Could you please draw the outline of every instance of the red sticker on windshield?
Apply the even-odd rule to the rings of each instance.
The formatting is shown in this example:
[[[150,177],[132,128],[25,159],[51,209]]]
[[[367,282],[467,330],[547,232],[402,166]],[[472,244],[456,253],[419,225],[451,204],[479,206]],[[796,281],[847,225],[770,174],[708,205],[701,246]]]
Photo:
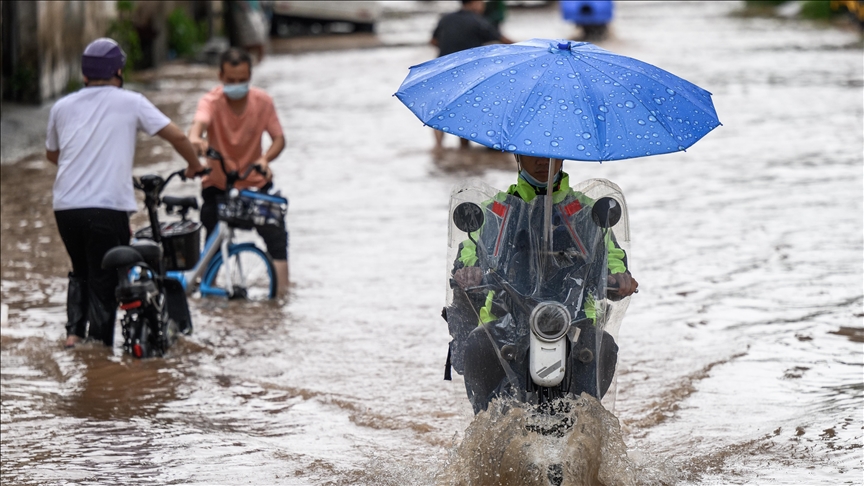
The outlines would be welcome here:
[[[491,209],[493,213],[503,218],[505,215],[507,210],[506,206],[502,204],[499,202],[495,201],[493,204]]]
[[[582,209],[582,206],[578,200],[574,200],[574,201],[570,203],[563,207],[563,211],[568,217],[571,216]]]

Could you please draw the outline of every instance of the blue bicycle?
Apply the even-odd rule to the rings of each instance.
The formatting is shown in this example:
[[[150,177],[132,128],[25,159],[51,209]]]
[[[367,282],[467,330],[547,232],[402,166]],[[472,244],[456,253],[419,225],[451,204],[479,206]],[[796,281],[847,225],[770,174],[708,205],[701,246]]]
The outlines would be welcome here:
[[[227,177],[227,196],[219,206],[219,222],[199,253],[201,223],[188,220],[186,215],[190,209],[198,209],[197,199],[193,197],[183,198],[163,197],[162,201],[169,215],[178,210],[182,221],[160,224],[162,239],[169,270],[166,277],[179,281],[188,296],[198,290],[202,296],[212,296],[256,301],[274,299],[277,295],[277,281],[275,269],[272,259],[266,252],[251,242],[235,242],[235,232],[239,230],[250,230],[258,226],[274,225],[284,229],[284,219],[288,202],[286,198],[250,190],[238,190],[233,187],[236,182],[246,179],[253,170],[264,173],[258,165],[250,166],[242,175],[235,171],[226,171],[221,154],[211,148],[206,156],[220,162]],[[149,226],[139,231],[134,236],[140,239],[153,237]]]

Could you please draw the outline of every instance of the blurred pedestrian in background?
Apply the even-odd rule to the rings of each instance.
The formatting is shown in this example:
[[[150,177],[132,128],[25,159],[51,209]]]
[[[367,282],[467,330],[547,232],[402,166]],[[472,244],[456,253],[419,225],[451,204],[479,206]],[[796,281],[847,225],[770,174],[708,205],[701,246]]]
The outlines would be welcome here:
[[[270,30],[269,20],[262,1],[256,0],[234,0],[229,2],[229,24],[228,29],[232,45],[243,48],[253,56],[256,64],[264,58],[265,48]]]
[[[272,98],[261,89],[250,87],[252,60],[249,54],[241,49],[233,48],[224,53],[220,60],[219,80],[223,83],[210,90],[199,102],[189,137],[199,154],[205,154],[210,146],[222,154],[227,170],[242,173],[253,165],[259,165],[267,174],[263,175],[253,171],[248,178],[234,184],[237,189],[254,188],[264,193],[273,188],[272,175],[269,165],[285,148],[285,140]],[[227,179],[220,162],[207,159],[212,172],[202,178],[202,196],[203,202],[200,212],[201,220],[209,237],[218,222],[218,201],[225,195]],[[273,226],[255,227],[261,236],[274,263],[280,292],[286,292],[289,283],[287,230]],[[268,133],[272,142],[266,153],[262,153],[262,137],[264,132]]]
[[[504,35],[483,16],[486,8],[486,2],[479,0],[462,0],[462,9],[442,16],[433,32],[430,43],[439,48],[439,57],[463,50],[477,47],[494,42],[509,44],[514,43]],[[435,130],[436,149],[443,149],[443,132]],[[460,139],[461,148],[468,148],[470,142],[466,139]]]
[[[47,128],[46,156],[58,169],[53,189],[53,207],[60,235],[71,260],[73,270],[69,275],[67,302],[66,347],[72,347],[81,340],[90,337],[112,347],[117,303],[115,296],[118,275],[114,269],[104,270],[101,265],[105,253],[115,246],[128,245],[130,240],[129,214],[138,211],[132,181],[132,170],[138,130],[159,136],[169,142],[188,164],[185,176],[193,177],[203,169],[196,156],[195,150],[181,129],[141,94],[122,89],[126,55],[114,39],[100,38],[89,44],[83,53],[81,63],[85,87],[59,100],[51,109]]]

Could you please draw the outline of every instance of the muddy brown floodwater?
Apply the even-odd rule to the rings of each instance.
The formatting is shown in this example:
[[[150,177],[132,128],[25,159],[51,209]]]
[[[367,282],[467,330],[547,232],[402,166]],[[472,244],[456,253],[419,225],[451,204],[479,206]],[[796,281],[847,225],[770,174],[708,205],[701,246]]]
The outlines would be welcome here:
[[[449,190],[462,179],[475,176],[499,188],[512,183],[516,171],[508,156],[476,146],[460,152],[451,137],[445,150],[434,154],[432,133],[392,96],[411,66],[436,56],[426,40],[439,12],[454,8],[446,2],[392,3],[376,37],[286,40],[254,70],[253,82],[274,96],[288,146],[273,166],[276,184],[290,197],[292,289],[283,301],[257,305],[192,297],[190,304],[196,329],[164,358],[140,361],[96,344],[63,351],[67,258],[56,230],[50,200],[55,169],[42,159],[40,144],[0,168],[2,278],[0,294],[9,314],[0,334],[0,441],[3,485],[70,484],[501,485],[544,484],[543,467],[556,466],[564,484],[861,484],[864,425],[864,316],[862,206],[864,199],[864,59],[860,32],[841,25],[739,15],[743,2],[617,2],[612,34],[601,46],[660,66],[711,91],[723,125],[683,153],[601,164],[564,162],[575,180],[600,176],[618,183],[627,197],[632,236],[630,267],[641,284],[620,330],[618,398],[610,411],[583,397],[572,408],[579,429],[562,438],[531,436],[518,413],[473,415],[460,378],[441,380],[449,335],[439,313],[444,303]],[[177,65],[141,77],[131,88],[140,90],[187,128],[199,97],[214,84],[215,69]],[[503,29],[510,38],[571,37],[578,33],[550,8],[512,9]],[[166,174],[183,164],[165,143],[141,139],[134,174]],[[198,183],[177,183],[168,193],[197,195]],[[132,225],[145,224],[140,211]]]

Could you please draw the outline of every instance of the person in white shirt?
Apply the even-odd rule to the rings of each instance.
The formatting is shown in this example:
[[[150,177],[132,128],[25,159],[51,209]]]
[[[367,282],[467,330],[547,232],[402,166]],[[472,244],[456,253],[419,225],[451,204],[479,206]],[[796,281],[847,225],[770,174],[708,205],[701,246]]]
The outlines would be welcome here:
[[[102,270],[101,262],[105,253],[115,246],[128,244],[130,239],[129,215],[137,210],[132,181],[132,172],[137,130],[159,136],[169,142],[187,162],[186,177],[193,177],[203,170],[195,150],[182,130],[141,94],[122,89],[126,55],[114,39],[100,38],[89,44],[82,55],[82,72],[86,87],[57,101],[51,110],[47,128],[46,157],[59,167],[53,189],[53,207],[59,232],[72,262],[67,299],[66,348],[88,337],[113,347],[117,303],[114,294],[118,279],[115,270]]]

